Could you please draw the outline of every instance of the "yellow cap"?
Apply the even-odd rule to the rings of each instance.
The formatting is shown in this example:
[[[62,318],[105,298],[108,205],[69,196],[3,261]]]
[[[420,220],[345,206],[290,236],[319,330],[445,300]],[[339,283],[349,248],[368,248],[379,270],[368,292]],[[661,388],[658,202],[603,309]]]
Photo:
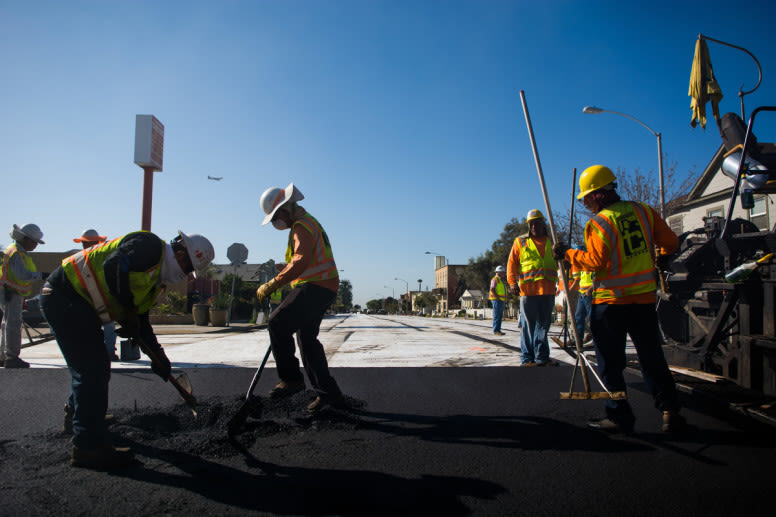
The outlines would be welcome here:
[[[617,180],[616,178],[611,170],[607,167],[600,165],[593,165],[584,170],[579,180],[580,192],[576,199],[583,199],[586,195],[607,185]]]

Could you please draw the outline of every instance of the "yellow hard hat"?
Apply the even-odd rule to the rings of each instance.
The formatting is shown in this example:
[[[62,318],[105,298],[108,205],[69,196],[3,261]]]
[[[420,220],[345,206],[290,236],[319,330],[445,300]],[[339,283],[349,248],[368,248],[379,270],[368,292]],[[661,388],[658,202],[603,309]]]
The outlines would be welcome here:
[[[579,180],[580,192],[576,199],[583,199],[586,195],[607,185],[617,180],[616,178],[611,170],[607,167],[600,165],[593,165],[584,170]]]
[[[526,219],[526,223],[536,219],[540,219],[544,220],[544,217],[540,210],[536,209],[531,209],[527,214]]]

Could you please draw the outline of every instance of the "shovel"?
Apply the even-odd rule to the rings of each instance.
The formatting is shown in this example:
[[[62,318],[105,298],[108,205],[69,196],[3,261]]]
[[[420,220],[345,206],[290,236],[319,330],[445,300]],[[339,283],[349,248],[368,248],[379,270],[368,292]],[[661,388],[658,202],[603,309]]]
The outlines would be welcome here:
[[[195,398],[192,394],[192,386],[186,373],[185,372],[176,378],[171,373],[167,379],[175,388],[179,393],[185,403],[191,410],[195,419],[197,416],[196,406],[197,402]],[[148,347],[143,340],[136,336],[133,337],[137,342],[142,351],[150,358],[152,362],[158,361],[157,354]]]
[[[240,428],[247,418],[250,412],[250,403],[252,396],[252,394],[271,353],[271,345],[268,347],[260,366],[255,373],[245,397],[245,399],[235,414],[227,423],[227,432],[230,437]]]

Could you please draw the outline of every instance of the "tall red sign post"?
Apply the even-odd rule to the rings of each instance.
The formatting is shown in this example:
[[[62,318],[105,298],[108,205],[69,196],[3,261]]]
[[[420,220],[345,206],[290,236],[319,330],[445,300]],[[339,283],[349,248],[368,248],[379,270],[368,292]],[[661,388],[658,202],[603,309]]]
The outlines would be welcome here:
[[[142,218],[141,230],[151,231],[152,196],[153,190],[153,171],[163,171],[164,125],[152,115],[136,115],[135,146],[134,163],[143,168],[144,172]]]

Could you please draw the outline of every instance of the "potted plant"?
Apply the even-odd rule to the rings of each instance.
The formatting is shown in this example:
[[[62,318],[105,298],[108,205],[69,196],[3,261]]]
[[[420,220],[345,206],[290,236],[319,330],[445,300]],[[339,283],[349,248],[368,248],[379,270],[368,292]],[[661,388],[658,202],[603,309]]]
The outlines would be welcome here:
[[[223,292],[211,298],[210,303],[209,315],[211,324],[213,326],[227,326],[227,318],[230,305],[230,296]]]

